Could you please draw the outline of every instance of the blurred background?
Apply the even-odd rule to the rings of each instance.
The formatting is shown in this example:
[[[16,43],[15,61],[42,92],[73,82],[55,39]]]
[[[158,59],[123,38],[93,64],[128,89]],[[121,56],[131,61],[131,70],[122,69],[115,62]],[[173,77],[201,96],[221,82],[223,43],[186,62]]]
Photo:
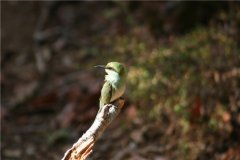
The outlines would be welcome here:
[[[104,79],[104,72],[94,69],[93,65],[104,64],[110,61],[119,61],[125,63],[128,69],[128,87],[125,95],[126,103],[124,109],[115,121],[108,127],[103,136],[95,145],[93,153],[89,159],[138,160],[196,160],[236,160],[240,159],[240,30],[240,7],[239,2],[232,1],[214,2],[136,2],[132,1],[94,2],[66,2],[60,1],[39,2],[1,1],[1,104],[1,158],[7,160],[22,159],[26,160],[35,159],[60,159],[68,148],[86,131],[93,121],[97,112],[101,86]]]

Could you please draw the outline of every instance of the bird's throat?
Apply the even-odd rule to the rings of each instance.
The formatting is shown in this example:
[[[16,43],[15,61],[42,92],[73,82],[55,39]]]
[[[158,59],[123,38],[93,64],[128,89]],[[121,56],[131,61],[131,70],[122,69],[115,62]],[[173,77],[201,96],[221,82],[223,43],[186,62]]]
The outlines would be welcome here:
[[[118,83],[120,83],[121,79],[119,74],[113,71],[108,71],[106,76],[105,74],[105,81],[107,81],[114,86],[117,86]]]

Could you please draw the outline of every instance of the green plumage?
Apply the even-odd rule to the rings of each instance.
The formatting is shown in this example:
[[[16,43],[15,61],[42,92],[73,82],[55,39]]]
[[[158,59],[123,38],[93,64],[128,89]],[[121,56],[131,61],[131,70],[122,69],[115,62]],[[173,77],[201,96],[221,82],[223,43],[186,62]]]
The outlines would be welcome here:
[[[102,88],[101,92],[100,103],[100,107],[104,106],[105,104],[109,104],[111,100],[112,94],[112,85],[107,81],[106,80]]]
[[[99,106],[100,104],[100,111],[102,107],[107,104],[111,104],[114,101],[119,98],[124,94],[125,88],[125,81],[126,73],[125,68],[123,64],[118,62],[110,62],[105,66],[101,65],[95,66],[97,67],[104,68],[106,73],[105,78],[105,82],[102,87],[100,101]]]

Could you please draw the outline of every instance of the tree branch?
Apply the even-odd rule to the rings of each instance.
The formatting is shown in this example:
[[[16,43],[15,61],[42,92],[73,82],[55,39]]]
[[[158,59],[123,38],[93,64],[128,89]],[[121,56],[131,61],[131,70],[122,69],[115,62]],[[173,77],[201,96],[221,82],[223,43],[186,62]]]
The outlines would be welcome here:
[[[104,131],[108,126],[117,116],[120,112],[124,104],[124,100],[122,99],[118,99],[112,104],[108,104],[104,106],[103,107],[98,113],[92,125],[91,126],[82,136],[76,143],[74,143],[72,147],[66,151],[64,156],[61,160],[84,160],[92,153],[92,149],[94,145],[98,138],[100,138],[102,134]]]

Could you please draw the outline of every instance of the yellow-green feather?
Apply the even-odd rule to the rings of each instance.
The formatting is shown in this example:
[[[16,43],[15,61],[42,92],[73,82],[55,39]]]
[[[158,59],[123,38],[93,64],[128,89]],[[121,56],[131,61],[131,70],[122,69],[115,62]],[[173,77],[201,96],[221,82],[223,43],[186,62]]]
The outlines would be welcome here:
[[[106,80],[102,88],[101,92],[100,103],[100,107],[105,106],[103,105],[109,104],[112,96],[112,85],[107,81]]]

